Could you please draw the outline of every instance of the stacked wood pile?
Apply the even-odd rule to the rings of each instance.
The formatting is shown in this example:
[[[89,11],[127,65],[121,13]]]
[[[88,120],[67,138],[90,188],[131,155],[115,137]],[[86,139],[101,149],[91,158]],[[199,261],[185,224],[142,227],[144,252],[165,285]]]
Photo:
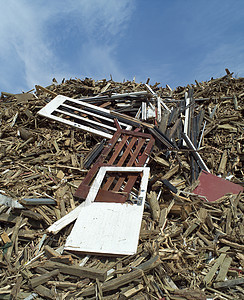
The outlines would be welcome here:
[[[92,255],[81,255],[64,251],[62,247],[73,226],[69,225],[56,235],[48,234],[46,229],[80,204],[72,197],[88,171],[84,166],[85,159],[97,143],[101,142],[103,138],[57,122],[48,120],[37,115],[38,111],[57,95],[63,95],[76,99],[98,95],[107,96],[109,100],[92,103],[134,118],[143,100],[155,104],[150,93],[140,97],[129,97],[113,100],[110,95],[144,91],[148,90],[143,83],[128,81],[121,83],[112,80],[73,79],[64,81],[60,84],[55,83],[45,88],[38,86],[28,93],[12,94],[2,92],[0,100],[0,233],[1,239],[0,266],[0,299],[185,299],[243,299],[244,295],[244,217],[244,194],[229,194],[214,202],[208,202],[192,193],[197,183],[192,173],[191,150],[182,146],[180,135],[181,127],[174,128],[176,121],[184,117],[180,107],[185,97],[185,93],[192,90],[194,99],[194,116],[202,114],[202,122],[198,132],[198,138],[203,133],[199,153],[212,173],[228,179],[243,186],[244,136],[244,78],[233,78],[228,69],[226,76],[206,82],[200,82],[173,90],[168,86],[163,88],[157,83],[149,87],[164,101],[168,108],[177,111],[177,118],[170,120],[169,114],[163,111],[160,125],[153,117],[145,121],[159,127],[168,137],[174,130],[173,138],[177,148],[170,151],[158,142],[150,154],[151,175],[147,192],[147,200],[143,217],[137,254],[124,257],[115,257]],[[26,199],[50,199],[50,204],[32,205]],[[174,193],[164,184],[163,179],[167,180],[182,193]]]

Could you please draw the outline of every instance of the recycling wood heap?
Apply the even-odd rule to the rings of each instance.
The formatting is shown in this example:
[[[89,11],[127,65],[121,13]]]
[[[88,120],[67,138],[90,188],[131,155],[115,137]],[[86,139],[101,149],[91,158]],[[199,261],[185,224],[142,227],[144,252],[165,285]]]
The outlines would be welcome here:
[[[128,81],[121,83],[112,80],[72,79],[44,87],[38,85],[27,93],[13,94],[2,92],[0,102],[0,231],[1,241],[0,264],[0,299],[200,299],[243,299],[244,295],[244,217],[243,175],[244,147],[244,78],[236,78],[226,69],[226,76],[205,82],[199,82],[172,90],[167,84],[165,89],[157,83],[153,85]]]

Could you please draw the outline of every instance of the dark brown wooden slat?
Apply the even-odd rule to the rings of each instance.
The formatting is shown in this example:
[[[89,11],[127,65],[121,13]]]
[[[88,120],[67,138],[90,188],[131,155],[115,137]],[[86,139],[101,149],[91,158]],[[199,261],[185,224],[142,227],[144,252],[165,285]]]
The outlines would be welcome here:
[[[116,165],[119,166],[123,166],[124,163],[131,151],[134,145],[137,140],[136,136],[135,138],[134,136],[129,143],[127,147],[122,156]],[[108,178],[108,179],[102,188],[104,190],[108,190],[115,179],[114,175]],[[126,143],[128,141],[128,137],[127,139]],[[127,164],[126,166],[128,166]]]
[[[112,202],[121,203],[125,203],[128,197],[128,194],[125,195],[124,191],[123,194],[117,193],[116,193],[113,191],[108,191],[101,189],[100,189],[96,198],[95,202]]]
[[[115,148],[114,152],[111,158],[109,159],[108,164],[109,165],[113,165],[113,164],[117,158],[121,151],[125,145],[128,137],[127,136],[123,136],[123,137],[120,143],[117,144]]]
[[[143,146],[146,142],[147,141],[141,138],[139,138],[138,143],[135,150],[134,150],[133,154],[130,159],[127,165],[128,166],[134,166],[132,165],[136,163],[136,160],[138,160],[139,163],[140,158],[137,159],[137,158]],[[144,149],[143,153],[145,151]]]
[[[135,165],[138,166],[143,166],[147,159],[152,148],[154,144],[154,140],[152,137],[149,142],[140,158],[139,159],[138,164],[135,160]],[[129,193],[131,190],[137,178],[137,176],[130,175],[129,177],[128,175],[128,180],[126,185],[125,186],[123,191],[127,193]]]
[[[144,166],[145,163],[154,145],[155,141],[153,137],[151,135],[151,138],[148,143],[144,150],[144,151],[140,157],[139,158],[137,163],[135,160],[135,166]]]
[[[114,146],[117,142],[121,134],[121,130],[119,128],[113,136],[105,146],[101,154],[98,158],[96,162],[90,170],[76,191],[74,195],[75,198],[84,200],[89,192],[90,186],[91,183],[99,168],[103,165],[104,161],[109,154],[112,150]]]
[[[136,159],[141,149],[145,142],[146,141],[140,138],[138,144],[136,148],[127,165],[127,167],[133,166],[133,162],[134,164],[136,161]],[[117,182],[113,190],[115,191],[119,191],[122,185],[123,184],[126,177],[127,176],[121,176]]]
[[[138,177],[138,175],[130,175],[129,177],[128,175],[128,180],[123,190],[125,193],[129,193],[133,187]]]
[[[145,163],[154,144],[154,138],[149,134],[142,133],[138,131],[130,131],[119,129],[114,135],[112,139],[108,142],[101,154],[98,158],[96,162],[90,170],[76,191],[75,198],[79,200],[83,200],[86,198],[90,188],[90,186],[97,172],[101,166],[118,166],[116,160],[124,147],[127,147],[124,151],[125,151],[119,161],[120,163],[125,161],[132,149],[134,144],[138,141],[136,148],[131,156],[129,161],[125,166],[143,166]],[[136,178],[131,175],[126,185],[128,187],[134,184]],[[95,201],[106,201],[106,197],[102,197],[102,193],[98,193]],[[131,144],[132,148],[128,149],[126,142],[131,137],[134,143]],[[138,157],[143,146],[146,142],[147,144],[142,154]],[[122,195],[115,191],[114,196],[117,202],[117,197]],[[122,191],[126,193],[122,196],[124,197],[131,191]],[[122,178],[116,187],[116,190],[121,184]],[[106,188],[112,185],[108,184],[104,187]],[[111,157],[108,158],[111,153],[113,153]],[[108,159],[108,163],[104,163]],[[109,182],[112,181],[110,178]],[[111,193],[114,191],[110,191]]]

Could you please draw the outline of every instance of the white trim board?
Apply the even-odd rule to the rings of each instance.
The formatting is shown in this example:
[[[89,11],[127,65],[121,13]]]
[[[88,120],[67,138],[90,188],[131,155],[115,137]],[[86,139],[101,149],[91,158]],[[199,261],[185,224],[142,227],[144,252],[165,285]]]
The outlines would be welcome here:
[[[101,167],[91,187],[88,195],[83,205],[79,210],[79,215],[71,232],[66,241],[64,250],[69,250],[88,253],[110,254],[121,255],[131,255],[136,253],[138,242],[145,201],[150,168],[148,167]],[[99,202],[94,202],[95,199],[106,172],[137,172],[142,173],[140,188],[138,197],[140,201],[140,204],[115,203]]]
[[[110,111],[107,109],[75,99],[60,95],[58,95],[41,109],[38,113],[40,115],[63,123],[80,129],[103,137],[111,139],[113,135],[117,130],[116,126],[114,124],[114,118],[111,114],[111,118],[101,115],[104,113],[110,115]],[[130,130],[131,126],[125,123],[119,122],[122,129]],[[66,117],[74,118],[80,122],[72,121]],[[92,116],[100,120],[98,121],[92,119]],[[98,128],[93,128],[92,125],[96,126]]]

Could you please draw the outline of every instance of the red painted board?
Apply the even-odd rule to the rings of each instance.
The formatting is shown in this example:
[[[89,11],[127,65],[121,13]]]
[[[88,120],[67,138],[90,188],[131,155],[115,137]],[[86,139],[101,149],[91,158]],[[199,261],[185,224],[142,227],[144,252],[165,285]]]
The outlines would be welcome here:
[[[98,171],[101,166],[113,166],[130,167],[135,166],[139,167],[144,165],[153,147],[155,141],[153,137],[149,134],[142,133],[137,130],[133,131],[124,130],[119,128],[113,136],[111,140],[107,142],[102,152],[81,183],[75,193],[74,196],[78,201],[86,199],[91,185]],[[119,195],[119,191],[124,185],[124,192],[127,193],[127,198],[138,176],[128,175],[128,181],[125,182],[126,177],[122,176],[113,187],[111,186],[114,181],[115,177],[112,176],[107,179],[102,188],[105,191],[110,191],[108,199],[114,198],[116,202],[124,202],[128,199],[123,195]],[[99,201],[103,202],[105,192],[98,192],[98,193],[95,201]]]
[[[241,191],[243,191],[243,187],[237,184],[235,184],[229,181],[214,175],[203,170],[200,174],[198,179],[200,182],[196,189],[192,192],[200,196],[205,196],[209,202],[215,201],[223,196],[228,193],[238,194]]]

